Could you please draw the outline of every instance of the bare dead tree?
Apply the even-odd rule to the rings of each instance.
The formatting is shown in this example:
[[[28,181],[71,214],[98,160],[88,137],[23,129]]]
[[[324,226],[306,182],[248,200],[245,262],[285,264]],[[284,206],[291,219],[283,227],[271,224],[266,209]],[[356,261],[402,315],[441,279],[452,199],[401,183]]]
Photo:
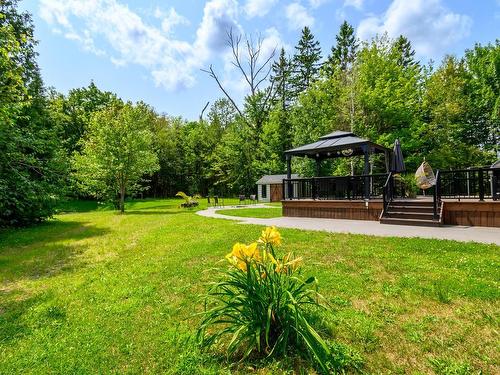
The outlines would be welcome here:
[[[259,36],[256,42],[251,37],[245,36],[244,40],[242,34],[235,34],[231,28],[227,33],[227,44],[231,51],[232,55],[232,65],[240,72],[247,84],[251,98],[257,98],[257,95],[262,95],[262,99],[257,101],[255,109],[257,113],[254,124],[250,124],[248,120],[244,115],[243,111],[237,104],[233,98],[223,85],[220,78],[215,71],[212,64],[208,69],[201,69],[214,79],[220,89],[231,103],[240,116],[248,123],[258,129],[261,128],[264,120],[263,115],[269,110],[275,91],[273,87],[274,83],[272,81],[270,85],[264,88],[260,87],[267,82],[272,70],[272,62],[276,53],[276,46],[268,56],[261,57],[263,44],[263,39]]]
[[[202,122],[203,120],[203,115],[208,106],[209,106],[210,103],[209,100],[203,108],[200,114],[199,118],[199,122]]]

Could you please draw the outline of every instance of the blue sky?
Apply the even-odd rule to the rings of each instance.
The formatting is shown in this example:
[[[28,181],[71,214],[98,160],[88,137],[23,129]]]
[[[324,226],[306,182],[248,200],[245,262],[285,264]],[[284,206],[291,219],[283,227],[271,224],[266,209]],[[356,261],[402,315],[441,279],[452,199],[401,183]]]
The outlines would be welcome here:
[[[341,22],[345,19],[354,26],[360,39],[367,39],[378,33],[387,32],[390,36],[405,35],[413,42],[419,58],[425,61],[432,59],[439,61],[445,54],[462,55],[465,48],[472,47],[475,42],[488,43],[500,37],[500,0],[223,0],[161,0],[148,1],[124,0],[23,0],[19,6],[33,14],[39,46],[39,63],[45,83],[64,93],[70,89],[88,85],[92,79],[100,89],[112,91],[127,100],[143,100],[152,105],[160,112],[195,120],[207,101],[213,101],[222,95],[213,80],[200,70],[212,64],[222,78],[227,89],[240,100],[245,95],[245,86],[230,64],[229,55],[224,43],[226,30],[230,28],[251,35],[262,35],[264,55],[274,48],[284,46],[291,54],[304,25],[308,25],[321,43],[324,55],[328,54]]]

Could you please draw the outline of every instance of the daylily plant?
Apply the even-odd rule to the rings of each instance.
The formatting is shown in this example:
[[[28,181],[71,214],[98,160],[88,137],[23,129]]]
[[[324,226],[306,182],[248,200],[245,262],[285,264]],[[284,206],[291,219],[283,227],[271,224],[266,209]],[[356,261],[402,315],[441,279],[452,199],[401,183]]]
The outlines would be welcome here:
[[[321,306],[318,301],[321,296],[317,293],[317,280],[313,276],[303,280],[300,273],[303,257],[296,257],[290,252],[279,258],[274,250],[282,245],[281,233],[274,227],[268,227],[263,230],[259,239],[249,244],[238,243],[234,244],[230,253],[225,256],[230,265],[229,269],[223,270],[221,281],[214,283],[206,297],[206,308],[198,334],[201,343],[207,347],[219,341],[226,335],[232,337],[227,344],[227,354],[243,353],[242,360],[252,353],[262,354],[266,356],[286,355],[293,346],[297,352],[308,353],[313,358],[323,372],[329,372],[330,351],[327,345],[307,321],[307,305]]]

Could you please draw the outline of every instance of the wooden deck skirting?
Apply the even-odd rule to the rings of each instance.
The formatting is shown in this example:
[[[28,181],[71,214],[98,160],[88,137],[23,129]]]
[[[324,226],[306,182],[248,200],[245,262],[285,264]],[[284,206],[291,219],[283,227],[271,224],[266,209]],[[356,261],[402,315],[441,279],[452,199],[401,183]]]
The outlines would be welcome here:
[[[372,200],[368,202],[368,206],[366,206],[364,201],[330,200],[282,200],[283,210],[283,216],[294,217],[310,217],[321,218],[340,219],[363,220],[369,220],[378,221],[384,203],[380,200]]]
[[[490,200],[486,201],[472,201],[462,200],[461,202],[444,200],[443,203],[443,223],[451,225],[500,227],[500,201],[494,201]]]
[[[283,200],[283,216],[294,217],[304,217],[337,219],[366,220],[378,221],[381,213],[383,204],[381,200],[370,200],[367,207],[364,201],[332,200]],[[448,225],[481,226],[496,227],[500,227],[500,201],[467,201],[443,200],[443,224]]]

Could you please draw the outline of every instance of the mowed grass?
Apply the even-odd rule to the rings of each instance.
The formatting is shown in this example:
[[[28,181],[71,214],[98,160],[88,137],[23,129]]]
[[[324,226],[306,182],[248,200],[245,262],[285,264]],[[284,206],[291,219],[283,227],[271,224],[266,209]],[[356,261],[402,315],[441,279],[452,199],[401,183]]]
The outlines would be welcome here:
[[[229,216],[242,217],[267,218],[274,218],[282,216],[282,207],[269,207],[267,208],[247,208],[233,209],[217,210],[216,213],[225,215]]]
[[[179,209],[179,200],[128,201],[125,215],[81,203],[69,213],[59,215],[49,222],[35,227],[0,232],[0,374],[51,373],[82,374],[93,373],[242,374],[250,373],[267,374],[313,373],[313,369],[295,355],[280,361],[250,361],[239,363],[225,356],[222,350],[211,353],[202,352],[193,338],[199,319],[195,314],[204,308],[200,295],[216,276],[213,269],[229,250],[234,242],[250,242],[258,237],[263,227],[237,224],[231,221],[200,217],[192,210]],[[492,245],[421,239],[387,238],[282,229],[284,244],[281,251],[291,251],[304,257],[304,273],[319,278],[320,291],[331,306],[318,314],[314,324],[329,341],[349,346],[363,357],[363,373],[499,374],[499,285],[500,247]]]

